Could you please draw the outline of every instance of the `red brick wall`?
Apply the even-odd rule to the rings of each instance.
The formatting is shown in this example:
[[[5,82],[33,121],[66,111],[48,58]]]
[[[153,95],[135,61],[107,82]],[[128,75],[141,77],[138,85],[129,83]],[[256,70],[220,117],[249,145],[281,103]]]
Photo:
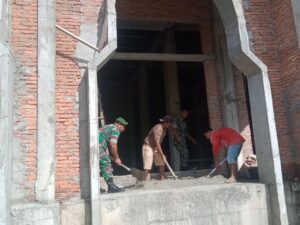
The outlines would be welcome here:
[[[208,108],[210,124],[211,129],[217,129],[224,126],[223,118],[221,110],[221,99],[219,91],[218,83],[217,68],[217,64],[215,60],[210,60],[203,63],[205,76],[206,88]],[[201,28],[201,40],[202,44],[203,54],[211,55],[215,54],[213,24],[214,23],[210,22],[207,27]]]
[[[300,121],[300,96],[299,92],[300,86],[300,50],[298,46],[294,20],[291,5],[291,1],[285,0],[271,0],[271,16],[273,20],[274,33],[276,45],[276,49],[278,53],[278,57],[280,65],[280,71],[282,87],[282,92],[284,99],[285,112],[287,119],[288,129],[282,131],[284,134],[282,142],[286,142],[287,148],[281,149],[282,161],[285,176],[288,178],[292,178],[295,176],[300,176],[300,123],[297,122]],[[297,172],[295,166],[299,167]]]
[[[139,19],[146,20],[163,21],[170,22],[168,21],[187,23],[197,23],[206,26],[208,22],[212,19],[211,9],[211,5],[210,0],[203,0],[199,1],[195,0],[158,0],[160,1],[143,0],[142,2],[139,0],[117,0],[116,6],[117,12],[117,17],[120,19]]]
[[[295,121],[299,121],[299,111],[297,107],[300,102],[299,91],[300,81],[297,72],[300,68],[299,63],[300,54],[297,46],[290,5],[290,1],[269,0],[249,1],[249,5],[246,11],[247,25],[253,36],[252,42],[256,53],[268,67],[272,89],[279,141],[284,171],[286,175],[291,174],[297,162],[299,166],[299,153],[295,154],[300,148],[300,128]],[[36,176],[36,151],[37,69],[37,0],[31,0],[23,1],[15,0],[12,6],[12,47],[16,58],[20,65],[20,71],[17,82],[21,88],[15,90],[16,101],[15,134],[23,147],[22,151],[25,155],[24,188],[29,199],[34,199],[34,187]],[[58,199],[64,199],[79,195],[79,167],[78,86],[81,80],[80,70],[74,60],[75,49],[77,42],[69,36],[57,31],[56,86],[56,144],[57,158],[56,181],[56,195]],[[154,2],[149,0],[141,2],[137,0],[117,0],[117,6],[118,18],[154,20],[200,24],[204,54],[214,52],[213,41],[212,12],[209,0],[203,1],[185,0],[187,1],[174,0],[170,1],[164,0]],[[103,0],[73,0],[67,1],[57,0],[57,23],[75,34],[80,35],[80,24],[97,23],[99,7]],[[223,126],[217,92],[212,93],[208,92],[208,102],[210,110],[210,115],[213,127]],[[204,63],[207,83],[207,90],[216,90],[216,72],[215,61]],[[239,115],[239,120],[245,121],[248,119],[241,116],[247,112],[243,100],[238,103]],[[26,67],[25,73],[21,71],[21,67]]]
[[[59,200],[79,195],[80,189],[80,175],[79,142],[79,118],[78,87],[81,81],[80,70],[76,63],[74,58],[77,41],[64,33],[57,31],[56,46],[57,50],[56,65],[56,136],[57,165],[56,172],[56,196]],[[71,0],[67,1],[63,0],[57,0],[56,5],[57,9],[56,13],[57,23],[61,26],[73,33],[80,36],[80,24],[96,24],[99,10],[102,1],[98,0],[91,1],[83,0]]]
[[[254,48],[255,54],[268,66],[269,76],[272,91],[274,108],[279,144],[284,176],[286,178],[293,178],[295,171],[296,156],[295,152],[299,150],[300,145],[299,141],[299,126],[295,122],[299,118],[299,114],[295,109],[294,114],[290,112],[292,104],[299,103],[300,98],[298,93],[293,95],[300,84],[297,74],[297,69],[299,72],[299,50],[297,46],[295,28],[293,22],[291,6],[291,1],[286,0],[282,1],[278,0],[262,0],[258,1],[249,1],[245,12],[247,21],[247,25],[253,36],[252,40]]]
[[[20,144],[21,148],[21,152],[25,157],[24,161],[25,169],[23,182],[19,185],[20,191],[25,191],[26,197],[30,200],[35,200],[36,160],[36,145],[37,127],[36,123],[37,117],[37,0],[28,0],[24,1],[16,0],[12,2],[12,48],[18,63],[20,72],[17,77],[15,92],[16,103],[15,112],[15,136]],[[78,86],[80,82],[80,70],[74,60],[74,57],[77,41],[57,30],[56,68],[56,142],[57,159],[56,178],[56,198],[61,199],[79,195],[79,165],[79,146],[78,93]],[[88,0],[78,0],[68,1],[58,0],[56,3],[56,11],[57,23],[73,33],[79,36],[81,23],[96,23],[97,21],[99,8],[103,0],[86,1]]]
[[[36,122],[37,108],[37,0],[15,0],[12,4],[12,30],[11,37],[12,49],[18,65],[18,68],[16,76],[16,84],[14,91],[15,103],[14,112],[15,110],[14,134],[20,144],[21,150],[16,154],[21,154],[25,157],[19,162],[14,163],[24,163],[24,168],[20,168],[24,174],[24,179],[18,184],[21,192],[25,191],[25,196],[30,200],[35,199],[34,192],[34,188],[36,176],[36,146],[37,126]]]

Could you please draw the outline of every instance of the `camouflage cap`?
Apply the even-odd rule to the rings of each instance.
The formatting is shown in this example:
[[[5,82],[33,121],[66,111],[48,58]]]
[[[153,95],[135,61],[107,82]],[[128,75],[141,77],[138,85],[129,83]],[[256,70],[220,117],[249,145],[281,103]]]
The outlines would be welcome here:
[[[120,117],[118,117],[115,121],[121,124],[122,125],[127,126],[128,124],[128,123],[124,118]]]

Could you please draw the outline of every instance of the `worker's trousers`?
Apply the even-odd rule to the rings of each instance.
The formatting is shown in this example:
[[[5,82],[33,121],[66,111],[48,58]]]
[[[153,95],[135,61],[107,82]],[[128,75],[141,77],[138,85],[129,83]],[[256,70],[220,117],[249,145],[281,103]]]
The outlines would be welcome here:
[[[108,180],[111,178],[113,178],[113,169],[111,163],[111,161],[109,157],[109,153],[106,151],[100,148],[100,158],[99,162],[100,172],[106,182]]]
[[[174,146],[179,153],[180,155],[180,163],[181,167],[185,167],[187,166],[188,158],[189,160],[189,155],[188,150],[186,146],[186,142],[184,141],[180,142],[178,142],[174,143]]]

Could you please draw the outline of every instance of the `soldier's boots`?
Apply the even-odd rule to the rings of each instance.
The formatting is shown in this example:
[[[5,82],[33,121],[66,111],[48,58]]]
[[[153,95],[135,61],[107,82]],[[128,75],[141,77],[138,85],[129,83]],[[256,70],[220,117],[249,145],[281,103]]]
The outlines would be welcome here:
[[[114,193],[121,192],[125,191],[125,188],[121,188],[117,186],[113,183],[113,178],[110,178],[110,179],[106,181],[108,186],[108,191],[106,192],[110,193]]]

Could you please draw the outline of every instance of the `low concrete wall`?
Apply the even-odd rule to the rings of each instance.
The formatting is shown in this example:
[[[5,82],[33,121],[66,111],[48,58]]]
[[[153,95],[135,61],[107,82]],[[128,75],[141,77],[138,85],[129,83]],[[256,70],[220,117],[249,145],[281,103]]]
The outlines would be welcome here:
[[[266,190],[263,184],[241,184],[230,185],[226,184],[216,185],[205,185],[185,188],[165,190],[146,190],[134,191],[127,194],[110,194],[101,196],[101,216],[102,224],[109,225],[138,225],[147,224],[156,225],[160,224],[169,225],[195,225],[223,225],[227,224],[234,225],[268,225],[268,218],[266,196]]]
[[[284,184],[285,189],[285,193],[287,208],[288,217],[289,221],[289,225],[299,225],[300,223],[300,182],[296,182],[292,183],[289,182]]]
[[[11,216],[11,224],[14,225],[29,225],[27,224],[34,225],[59,225],[60,223],[59,204],[57,203],[50,204],[44,205],[46,204],[33,203],[29,204],[23,203],[19,203],[21,204],[16,204],[12,205],[10,212]]]
[[[65,202],[61,204],[61,225],[89,225],[91,221],[90,220],[90,203],[82,200],[78,200],[80,201],[71,201]]]

